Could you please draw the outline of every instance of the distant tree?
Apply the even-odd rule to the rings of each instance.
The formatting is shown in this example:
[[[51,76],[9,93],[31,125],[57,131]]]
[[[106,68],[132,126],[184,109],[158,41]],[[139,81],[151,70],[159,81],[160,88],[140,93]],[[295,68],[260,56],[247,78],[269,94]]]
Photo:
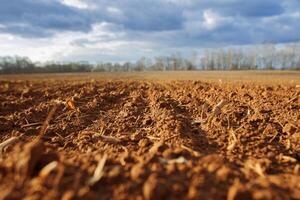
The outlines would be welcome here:
[[[183,62],[181,55],[178,51],[177,53],[173,54],[172,53],[171,60],[172,65],[171,63],[171,69],[175,71],[178,70],[182,70]]]
[[[140,58],[136,63],[136,64],[134,68],[135,71],[144,71],[146,67],[146,58],[144,57]]]
[[[193,50],[190,59],[186,60],[185,61],[186,70],[195,70],[197,69],[197,65],[198,55],[197,51]]]
[[[152,70],[161,71],[165,70],[164,58],[162,57],[155,57],[155,61],[152,67]]]
[[[133,64],[129,62],[127,62],[123,64],[124,71],[128,71],[127,72],[132,70],[133,66]]]
[[[276,48],[275,50],[275,45],[272,43],[266,43],[264,46],[265,64],[265,68],[268,70],[272,70],[274,68],[275,54]]]

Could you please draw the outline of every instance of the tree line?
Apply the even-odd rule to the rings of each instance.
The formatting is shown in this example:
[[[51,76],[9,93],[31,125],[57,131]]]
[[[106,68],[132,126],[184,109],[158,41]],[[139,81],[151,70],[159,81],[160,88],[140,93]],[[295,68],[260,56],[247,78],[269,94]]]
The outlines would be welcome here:
[[[202,69],[211,70],[251,70],[264,69],[268,70],[279,69],[283,70],[285,69],[296,70],[300,70],[300,43],[291,43],[284,46],[277,46],[272,43],[265,43],[267,44],[253,46],[249,47],[239,48],[217,49],[211,50],[205,50],[204,55],[201,59],[201,65]]]
[[[115,63],[110,62],[93,64],[86,62],[47,62],[45,63],[33,62],[29,58],[16,56],[14,57],[9,56],[5,57],[0,57],[0,73],[3,74],[30,73],[49,73],[72,72],[112,72],[145,71],[156,71],[203,70],[253,70],[264,69],[268,70],[279,69],[300,70],[300,43],[293,43],[282,46],[280,46],[270,43],[248,47],[241,47],[204,49],[200,57],[196,51],[194,51],[189,58],[185,58],[179,53],[172,54],[171,56],[166,56],[156,57],[153,59],[143,57],[135,62]]]

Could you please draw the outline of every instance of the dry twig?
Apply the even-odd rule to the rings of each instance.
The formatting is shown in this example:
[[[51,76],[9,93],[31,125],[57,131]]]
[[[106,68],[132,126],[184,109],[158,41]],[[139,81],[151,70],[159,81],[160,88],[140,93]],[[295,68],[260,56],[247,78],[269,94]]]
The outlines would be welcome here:
[[[280,154],[279,157],[281,161],[281,162],[286,163],[290,162],[291,163],[296,163],[297,161],[298,160],[290,156]]]
[[[231,128],[230,133],[231,133],[230,135],[229,142],[227,148],[228,151],[232,151],[236,146],[236,145],[238,142],[238,140],[235,134],[235,130],[234,132]]]
[[[102,134],[106,131],[101,130],[100,132],[90,131],[83,131],[86,133],[90,133],[94,135],[91,137],[95,138],[99,138],[104,142],[115,144],[119,144],[123,141],[118,138],[110,136],[106,136]]]
[[[50,111],[46,119],[43,124],[39,133],[39,136],[37,137],[41,138],[46,132],[50,122],[54,115],[56,110],[57,110],[58,106],[58,104],[55,104]]]
[[[46,177],[58,166],[58,162],[57,161],[53,161],[47,164],[47,165],[42,168],[39,174],[41,177]]]
[[[214,117],[220,114],[221,113],[221,109],[228,103],[227,100],[224,99],[222,100],[214,107],[210,116],[208,117],[207,122],[209,125],[210,125]]]
[[[181,147],[182,148],[188,151],[194,155],[194,156],[199,157],[200,155],[200,153],[182,144]]]
[[[182,164],[187,162],[186,158],[182,156],[179,157],[174,159],[171,159],[159,158],[159,161],[164,164],[176,164],[174,163],[178,164]]]
[[[248,159],[245,163],[244,165],[244,169],[242,171],[248,176],[249,176],[251,171],[264,178],[266,177],[265,174],[266,169],[267,169],[270,164],[270,161],[267,159],[259,159],[261,160],[253,159]]]
[[[88,180],[87,184],[90,186],[92,186],[99,181],[102,177],[104,173],[103,171],[105,163],[107,159],[107,154],[104,154],[102,158],[100,159],[96,168],[92,177]]]
[[[6,140],[0,144],[0,157],[2,157],[3,152],[7,146],[8,147],[10,145],[11,145],[15,143],[19,140],[20,137],[14,137],[10,138]]]
[[[36,123],[32,123],[26,124],[21,126],[21,128],[24,128],[34,126],[38,126],[44,124],[41,122],[34,122]]]

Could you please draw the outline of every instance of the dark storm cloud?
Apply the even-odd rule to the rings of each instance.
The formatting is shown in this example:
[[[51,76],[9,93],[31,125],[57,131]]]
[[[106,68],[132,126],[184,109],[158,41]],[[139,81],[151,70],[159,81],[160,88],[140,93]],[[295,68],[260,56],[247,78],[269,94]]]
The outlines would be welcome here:
[[[86,0],[81,2],[94,5],[94,9],[81,9],[63,4],[61,0],[9,0],[1,3],[0,10],[0,33],[4,32],[22,36],[23,37],[49,37],[57,32],[70,31],[91,32],[93,24],[106,22],[114,26],[119,27],[114,31],[122,31],[126,33],[122,40],[142,40],[171,47],[184,46],[214,46],[218,44],[252,44],[267,41],[282,42],[300,40],[298,35],[300,16],[299,14],[300,6],[299,0],[253,0],[249,1],[239,0],[126,0],[117,0],[113,1],[103,0]],[[90,43],[89,39],[84,39],[79,44]],[[205,11],[208,15],[204,16]],[[78,44],[74,41],[74,45]]]
[[[127,29],[141,31],[155,31],[175,29],[181,28],[183,17],[182,19],[180,8],[169,4],[151,1],[146,2],[140,1],[131,1],[126,3],[126,1],[120,1],[120,3],[114,3],[121,7],[122,11],[122,16],[116,16],[118,13],[111,13],[107,10],[105,5],[110,6],[106,1],[101,2],[97,5],[99,9],[89,10],[79,9],[65,5],[58,1],[54,0],[9,0],[1,3],[0,10],[0,24],[5,25],[7,32],[24,36],[31,36],[36,37],[40,36],[42,37],[47,35],[54,31],[89,31],[93,23],[105,22],[104,21],[118,24]]]
[[[239,15],[237,16],[248,17],[261,17],[277,15],[281,14],[285,11],[284,10],[282,3],[284,1],[276,0],[251,0],[247,1],[243,0],[200,0],[196,1],[195,0],[195,4],[193,6],[195,9],[204,8],[204,9],[209,8],[214,9],[219,12],[225,15],[232,16]]]
[[[250,1],[239,1],[235,4],[232,6],[232,10],[239,14],[239,15],[251,17],[261,17],[278,15],[282,14],[284,11],[284,9],[281,4],[280,1],[272,0],[262,0],[264,1],[258,0],[252,0]]]
[[[81,13],[86,16],[94,23],[107,22],[123,28],[127,30],[151,32],[156,31],[176,30],[181,29],[184,21],[184,17],[182,16],[183,8],[177,6],[169,3],[164,3],[160,1],[147,1],[133,0],[131,1],[96,1],[98,6],[97,9],[91,10],[81,10]]]
[[[48,36],[54,31],[62,31],[66,30],[75,31],[86,31],[90,30],[91,26],[91,20],[77,9],[71,8],[58,2],[54,0],[50,1],[40,0],[10,0],[8,1],[1,2],[0,11],[0,24],[4,25],[7,32],[24,36],[41,37]]]
[[[115,1],[110,1],[113,3],[105,3],[108,1],[102,1],[99,3],[101,6],[100,10],[103,15],[100,15],[98,19],[106,20],[106,21],[123,25],[125,29],[140,31],[154,31],[173,30],[182,28],[182,24],[184,19],[182,15],[183,8],[181,7],[167,2],[155,0],[146,0],[142,1],[140,0],[132,0],[128,1],[124,0],[117,0]],[[113,8],[118,9],[121,13],[110,13],[108,8]],[[98,0],[94,2],[99,2]]]

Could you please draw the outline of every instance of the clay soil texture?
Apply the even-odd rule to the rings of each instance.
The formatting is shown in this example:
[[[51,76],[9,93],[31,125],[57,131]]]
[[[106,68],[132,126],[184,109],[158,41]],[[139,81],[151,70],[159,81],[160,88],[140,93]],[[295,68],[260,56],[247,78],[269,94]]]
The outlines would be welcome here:
[[[70,80],[66,79],[28,80],[4,79],[0,81],[0,199],[7,199],[182,199],[300,199],[300,87],[295,83],[275,83],[231,82],[196,80],[117,80],[98,79]]]

